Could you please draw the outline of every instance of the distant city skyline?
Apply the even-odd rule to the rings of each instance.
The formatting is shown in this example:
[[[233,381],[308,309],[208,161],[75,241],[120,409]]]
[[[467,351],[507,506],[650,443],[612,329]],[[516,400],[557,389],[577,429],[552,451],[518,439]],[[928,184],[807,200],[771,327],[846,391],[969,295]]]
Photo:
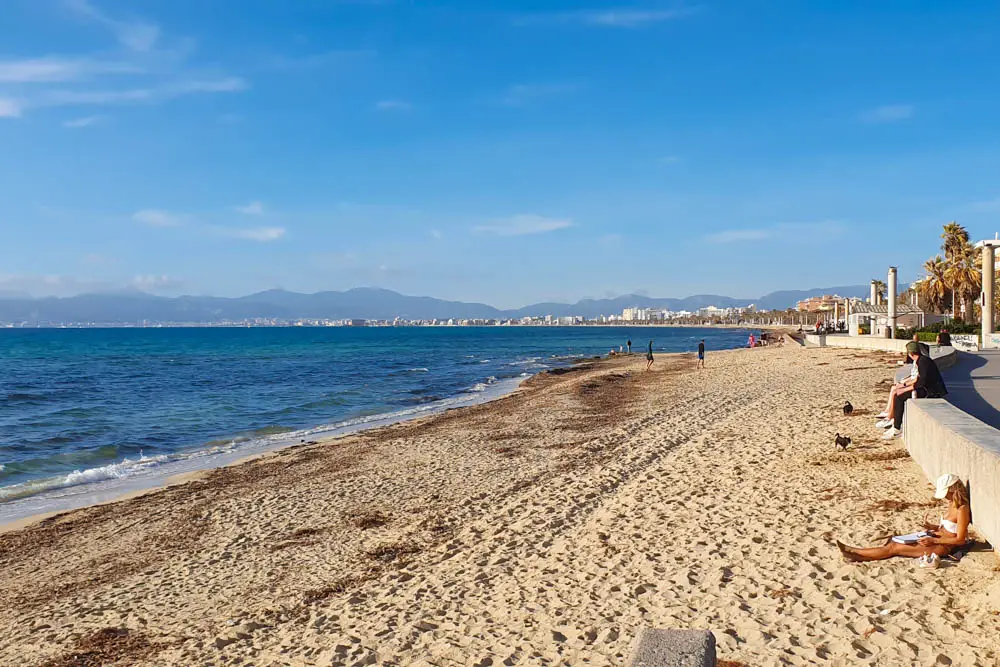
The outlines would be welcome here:
[[[0,9],[0,180],[0,291],[46,296],[130,288],[161,295],[244,295],[276,287],[307,293],[369,285],[510,309],[531,303],[622,295],[763,294],[789,286],[862,284],[899,265],[901,286],[919,276],[922,263],[938,251],[941,224],[957,219],[977,241],[998,232],[1000,150],[997,58],[1000,54],[1000,7],[992,3],[877,5],[849,0],[831,7],[789,2],[759,8],[732,0],[706,3],[541,1],[408,3],[394,0],[242,3],[194,0],[136,4],[123,0],[9,0]]]

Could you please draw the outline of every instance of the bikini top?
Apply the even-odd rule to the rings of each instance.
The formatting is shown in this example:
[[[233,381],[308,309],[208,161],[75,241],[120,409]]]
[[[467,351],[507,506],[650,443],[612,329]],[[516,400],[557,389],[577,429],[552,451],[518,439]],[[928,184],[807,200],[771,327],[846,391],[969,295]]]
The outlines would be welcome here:
[[[958,526],[957,522],[950,521],[943,517],[940,520],[940,524],[942,528],[951,533],[957,535],[958,531]]]

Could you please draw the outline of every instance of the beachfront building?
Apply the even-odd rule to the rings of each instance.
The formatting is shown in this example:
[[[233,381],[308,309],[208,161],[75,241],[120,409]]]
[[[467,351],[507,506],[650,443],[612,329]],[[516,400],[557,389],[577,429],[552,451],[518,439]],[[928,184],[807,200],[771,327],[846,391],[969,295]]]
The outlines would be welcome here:
[[[821,295],[807,298],[798,302],[796,308],[800,312],[815,313],[830,312],[834,311],[836,307],[844,301],[844,298],[838,295]]]
[[[863,323],[869,333],[877,337],[889,337],[889,331],[891,327],[891,320],[888,303],[874,304],[859,300],[851,302],[851,312],[848,318],[848,334],[854,336],[860,335],[860,328]],[[895,315],[896,327],[908,329],[922,327],[949,319],[946,315],[925,312],[922,308],[905,303],[898,303],[895,308]]]

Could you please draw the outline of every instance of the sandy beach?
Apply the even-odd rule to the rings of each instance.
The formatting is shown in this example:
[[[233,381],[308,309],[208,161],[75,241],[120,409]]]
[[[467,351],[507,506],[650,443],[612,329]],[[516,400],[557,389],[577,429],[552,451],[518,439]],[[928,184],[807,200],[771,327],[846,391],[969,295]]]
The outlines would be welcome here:
[[[721,658],[750,666],[794,664],[863,665],[996,665],[1000,659],[1000,570],[992,552],[973,552],[959,563],[929,572],[904,559],[857,565],[842,562],[833,539],[866,545],[917,527],[923,517],[940,515],[923,475],[900,443],[879,441],[869,414],[842,415],[843,400],[874,414],[895,368],[893,355],[790,347],[709,353],[707,369],[698,370],[692,357],[662,355],[648,374],[642,354],[535,376],[516,394],[493,402],[314,445],[291,448],[120,502],[69,512],[0,535],[0,665],[622,665],[641,627],[706,628],[715,632]],[[855,438],[848,453],[833,451],[836,431]]]

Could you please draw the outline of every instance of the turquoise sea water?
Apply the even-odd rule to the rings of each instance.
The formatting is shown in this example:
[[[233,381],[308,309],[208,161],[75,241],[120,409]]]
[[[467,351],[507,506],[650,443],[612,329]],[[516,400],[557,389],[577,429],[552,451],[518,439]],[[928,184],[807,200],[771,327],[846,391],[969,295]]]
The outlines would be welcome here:
[[[529,374],[583,357],[604,354],[631,338],[634,352],[643,354],[651,338],[656,352],[691,352],[704,337],[709,350],[743,346],[749,333],[745,330],[675,328],[547,327],[411,327],[403,328],[267,328],[0,330],[0,503],[10,503],[39,494],[51,494],[109,481],[141,476],[178,461],[249,449],[268,441],[297,442],[318,433],[377,421],[415,416],[463,404],[508,387]]]

